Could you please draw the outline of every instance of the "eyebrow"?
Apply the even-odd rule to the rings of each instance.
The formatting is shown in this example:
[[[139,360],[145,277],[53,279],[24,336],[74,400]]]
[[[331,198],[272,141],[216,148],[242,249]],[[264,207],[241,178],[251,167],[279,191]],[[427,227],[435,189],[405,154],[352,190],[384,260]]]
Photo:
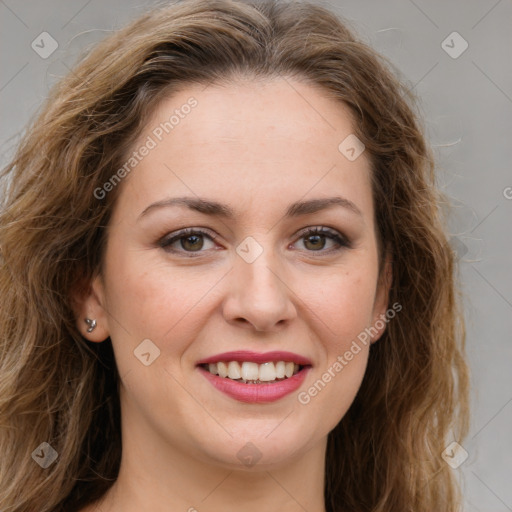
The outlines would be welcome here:
[[[151,211],[162,208],[175,206],[186,207],[190,209],[206,215],[232,219],[236,218],[236,213],[230,206],[214,201],[208,200],[203,198],[183,197],[177,197],[175,198],[167,198],[151,204],[143,210],[139,217],[139,219],[145,216]],[[342,207],[362,217],[362,213],[358,207],[351,201],[343,197],[335,196],[337,197],[322,198],[295,202],[289,205],[285,214],[286,218],[296,217],[311,214],[337,206]]]

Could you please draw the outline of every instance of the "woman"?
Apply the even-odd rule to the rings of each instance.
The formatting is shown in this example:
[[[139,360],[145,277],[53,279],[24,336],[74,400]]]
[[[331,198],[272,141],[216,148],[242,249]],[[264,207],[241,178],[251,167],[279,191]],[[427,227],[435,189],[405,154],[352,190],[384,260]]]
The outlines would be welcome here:
[[[360,41],[329,11],[308,3],[191,0],[158,8],[103,41],[55,88],[4,173],[6,186],[1,224],[1,419],[0,501],[5,511],[74,511],[207,510],[410,511],[459,511],[460,498],[451,470],[440,455],[451,441],[461,441],[467,433],[467,371],[464,355],[464,326],[456,293],[453,258],[438,209],[444,200],[435,186],[434,164],[415,113],[413,98],[374,51]]]

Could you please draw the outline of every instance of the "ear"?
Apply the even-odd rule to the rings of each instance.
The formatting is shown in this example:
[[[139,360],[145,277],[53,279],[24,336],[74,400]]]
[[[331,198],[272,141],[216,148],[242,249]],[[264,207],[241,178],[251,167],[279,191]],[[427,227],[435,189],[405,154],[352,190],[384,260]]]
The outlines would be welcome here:
[[[388,310],[389,302],[389,292],[391,287],[393,274],[392,273],[392,260],[389,251],[386,256],[385,261],[378,280],[376,293],[372,317],[371,340],[372,344],[376,342],[383,334],[386,328],[387,320],[386,311]]]
[[[77,328],[84,338],[92,342],[101,342],[109,337],[108,322],[108,317],[107,312],[104,306],[105,302],[104,286],[100,275],[97,275],[90,281],[81,280],[76,286],[71,297],[72,305],[75,315]],[[90,326],[85,319],[96,320],[96,326],[91,332],[87,332]]]

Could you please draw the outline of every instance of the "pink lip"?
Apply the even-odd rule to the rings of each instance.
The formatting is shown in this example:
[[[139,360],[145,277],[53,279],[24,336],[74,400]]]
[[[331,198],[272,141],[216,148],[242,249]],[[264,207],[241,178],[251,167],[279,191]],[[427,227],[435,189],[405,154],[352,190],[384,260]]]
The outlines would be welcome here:
[[[246,384],[227,378],[223,378],[217,375],[214,375],[202,367],[197,367],[209,382],[219,390],[232,398],[245,403],[266,403],[275,401],[280,399],[296,390],[303,382],[307,374],[311,367],[305,367],[291,377],[283,380],[272,383],[264,384]],[[248,359],[242,357],[242,360],[247,361]],[[268,362],[267,358],[262,362]],[[216,359],[220,361],[227,359]]]
[[[235,361],[242,362],[246,361],[261,364],[268,362],[282,361],[295,363],[303,366],[307,366],[312,364],[310,360],[304,357],[294,353],[285,351],[273,351],[264,353],[260,353],[249,351],[245,351],[241,350],[222,353],[200,360],[197,365],[212,363],[216,363],[220,361],[224,362]]]

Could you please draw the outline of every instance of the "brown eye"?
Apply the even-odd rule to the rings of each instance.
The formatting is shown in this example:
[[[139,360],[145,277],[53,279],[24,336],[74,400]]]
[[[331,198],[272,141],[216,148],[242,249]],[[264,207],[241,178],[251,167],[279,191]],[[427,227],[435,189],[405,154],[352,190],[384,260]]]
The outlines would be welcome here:
[[[304,240],[304,246],[308,252],[318,252],[322,254],[328,254],[335,251],[350,247],[350,242],[342,235],[336,231],[322,227],[316,227],[314,228],[310,228],[306,231],[302,232],[300,240]],[[324,249],[328,241],[334,243],[334,247],[331,247],[325,250]]]
[[[168,235],[159,241],[159,246],[169,252],[176,253],[199,253],[204,252],[203,249],[205,245],[205,238],[213,241],[214,236],[204,231],[197,229],[192,229],[188,228],[175,234]]]
[[[180,239],[181,243],[181,247],[186,250],[196,251],[202,248],[204,244],[204,240],[202,239],[202,235],[190,235]]]
[[[306,248],[313,250],[316,250],[321,249],[325,246],[325,242],[326,240],[324,235],[320,235],[315,234],[305,237],[305,244]]]

